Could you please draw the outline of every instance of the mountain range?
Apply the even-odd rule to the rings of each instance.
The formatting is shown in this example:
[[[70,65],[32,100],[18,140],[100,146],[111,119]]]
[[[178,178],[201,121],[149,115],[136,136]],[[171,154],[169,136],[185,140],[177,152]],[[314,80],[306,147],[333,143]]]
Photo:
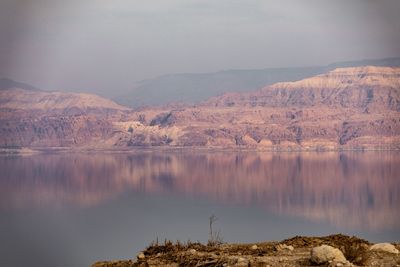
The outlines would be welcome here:
[[[137,82],[133,85],[131,89],[119,91],[118,93],[114,93],[115,89],[104,93],[104,96],[108,97],[121,104],[132,107],[163,105],[177,102],[196,104],[206,100],[211,97],[220,95],[227,92],[247,92],[256,90],[265,86],[280,82],[296,81],[328,72],[337,68],[367,66],[377,66],[400,67],[400,58],[387,58],[385,59],[379,59],[343,62],[339,62],[323,66],[301,67],[279,68],[226,70],[212,73],[182,73],[165,75]]]
[[[8,88],[3,87],[0,91],[0,147],[56,147],[99,148],[172,147],[239,148],[265,150],[303,150],[348,149],[400,149],[400,67],[361,66],[357,67],[337,68],[328,72],[296,81],[275,83],[250,92],[232,92],[212,97],[205,101],[194,105],[187,104],[146,107],[132,109],[118,104],[108,99],[91,94],[44,91],[8,81],[1,81],[0,84],[8,84]]]

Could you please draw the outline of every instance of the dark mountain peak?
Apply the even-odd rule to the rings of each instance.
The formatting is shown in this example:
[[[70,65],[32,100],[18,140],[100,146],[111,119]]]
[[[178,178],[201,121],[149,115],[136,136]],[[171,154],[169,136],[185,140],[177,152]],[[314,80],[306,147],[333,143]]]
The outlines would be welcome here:
[[[22,89],[29,90],[39,91],[39,89],[34,87],[34,86],[24,83],[19,82],[6,78],[0,78],[0,90],[2,90],[14,88],[18,88]]]
[[[392,58],[374,59],[367,59],[356,61],[350,61],[335,63],[328,65],[329,68],[337,68],[354,67],[367,66],[396,67],[400,67],[400,57],[390,57]]]
[[[113,96],[114,100],[119,103],[134,107],[153,105],[163,105],[176,102],[189,103],[199,103],[213,97],[229,92],[249,92],[280,82],[292,82],[308,78],[331,71],[337,68],[357,67],[366,66],[389,67],[400,67],[400,57],[395,58],[371,59],[356,61],[339,62],[324,66],[285,67],[275,68],[253,69],[233,69],[207,73],[183,73],[169,74],[149,79],[136,83],[130,91],[119,97]]]

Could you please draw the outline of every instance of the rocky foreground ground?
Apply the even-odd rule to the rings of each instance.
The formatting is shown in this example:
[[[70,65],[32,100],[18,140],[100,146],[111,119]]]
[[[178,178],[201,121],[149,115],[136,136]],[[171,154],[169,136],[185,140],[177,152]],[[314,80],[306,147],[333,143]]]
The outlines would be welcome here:
[[[132,260],[101,262],[94,263],[91,267],[100,267],[173,266],[400,266],[400,243],[385,243],[373,244],[360,238],[341,235],[333,235],[325,237],[305,237],[299,236],[279,242],[267,242],[252,244],[211,244],[205,245],[198,243],[174,243],[167,241],[161,244],[157,243],[152,244]]]

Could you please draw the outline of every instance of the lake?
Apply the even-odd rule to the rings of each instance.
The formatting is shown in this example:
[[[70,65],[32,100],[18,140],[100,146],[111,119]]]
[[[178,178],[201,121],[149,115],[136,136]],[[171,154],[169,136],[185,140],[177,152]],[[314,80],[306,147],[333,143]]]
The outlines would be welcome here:
[[[209,217],[214,214],[218,219],[213,225],[225,242],[253,242],[269,240],[280,240],[297,235],[327,235],[335,233],[354,235],[373,241],[400,241],[400,152],[327,152],[279,153],[235,152],[203,152],[186,150],[181,152],[140,151],[129,153],[52,153],[27,156],[0,156],[0,251],[2,266],[90,266],[94,261],[133,258],[152,241],[168,239],[172,240],[208,242]]]

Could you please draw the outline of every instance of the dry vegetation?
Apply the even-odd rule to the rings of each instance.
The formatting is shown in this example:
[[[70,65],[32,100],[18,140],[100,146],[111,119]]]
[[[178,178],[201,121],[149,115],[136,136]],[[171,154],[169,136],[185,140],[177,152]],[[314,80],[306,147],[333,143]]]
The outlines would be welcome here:
[[[384,252],[369,251],[370,244],[368,241],[355,237],[351,237],[339,234],[323,237],[305,237],[299,236],[278,242],[266,242],[254,244],[235,244],[205,245],[198,243],[188,242],[186,243],[166,241],[161,244],[157,242],[153,243],[137,256],[137,260],[120,261],[110,262],[100,262],[96,263],[91,267],[116,267],[149,266],[316,266],[310,260],[310,252],[313,247],[325,244],[340,249],[349,262],[348,266],[400,266],[400,258],[399,254],[391,254]],[[338,264],[333,266],[347,266]],[[321,266],[329,266],[329,263]],[[399,248],[398,244],[395,245]]]

